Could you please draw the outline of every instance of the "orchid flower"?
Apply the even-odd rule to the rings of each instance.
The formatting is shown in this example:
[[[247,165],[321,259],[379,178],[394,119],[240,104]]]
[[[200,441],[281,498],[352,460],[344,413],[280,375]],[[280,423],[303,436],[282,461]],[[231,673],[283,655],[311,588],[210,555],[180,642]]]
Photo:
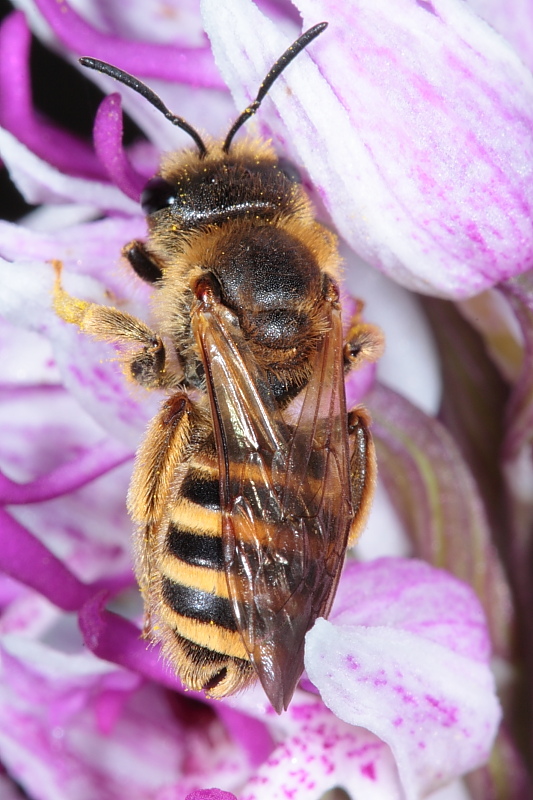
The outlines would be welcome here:
[[[531,600],[525,555],[531,547],[533,398],[532,160],[533,150],[531,48],[524,29],[531,10],[472,0],[350,0],[303,0],[294,7],[282,0],[186,1],[161,4],[51,0],[18,0],[0,30],[0,157],[25,201],[38,207],[16,223],[0,222],[0,650],[0,789],[12,800],[21,786],[29,799],[320,800],[326,796],[389,800],[519,800],[532,790],[518,736],[516,673],[527,663],[532,634],[519,626]],[[132,571],[125,499],[134,452],[163,397],[126,385],[111,347],[82,336],[55,315],[51,300],[54,259],[63,261],[65,287],[71,294],[149,318],[149,290],[119,261],[122,246],[147,234],[138,196],[164,151],[185,146],[186,138],[137,95],[96,74],[85,75],[108,93],[95,115],[92,145],[34,110],[29,69],[30,31],[72,63],[82,54],[109,61],[149,83],[171,109],[213,136],[223,136],[235,115],[253,99],[268,69],[301,30],[300,12],[305,27],[326,19],[330,26],[275,84],[252,126],[299,166],[320,213],[343,237],[345,305],[349,314],[352,293],[366,302],[366,318],[383,326],[389,345],[377,368],[363,369],[347,382],[348,404],[365,403],[371,411],[380,472],[373,512],[362,541],[348,559],[329,621],[319,619],[306,640],[306,673],[287,712],[278,718],[259,687],[216,703],[184,688],[140,635],[140,605]],[[147,138],[122,147],[122,104]],[[525,645],[519,654],[512,647],[517,629]],[[500,682],[501,714],[491,662]]]

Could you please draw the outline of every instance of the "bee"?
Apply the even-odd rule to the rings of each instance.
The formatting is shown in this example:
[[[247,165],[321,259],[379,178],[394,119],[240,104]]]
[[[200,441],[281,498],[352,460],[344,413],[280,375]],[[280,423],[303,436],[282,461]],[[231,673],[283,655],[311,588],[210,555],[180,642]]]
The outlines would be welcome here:
[[[145,635],[162,643],[163,652],[186,687],[219,698],[236,692],[258,678],[277,713],[287,708],[304,667],[304,638],[317,618],[330,612],[347,550],[365,523],[373,491],[376,466],[367,413],[361,406],[347,412],[344,381],[347,371],[379,356],[382,346],[381,332],[355,315],[344,338],[337,280],[339,259],[336,236],[315,219],[312,205],[295,169],[276,154],[268,142],[252,138],[234,142],[235,134],[254,113],[281,72],[328,24],[322,23],[308,30],[279,58],[262,83],[256,99],[240,114],[223,141],[204,140],[186,121],[172,114],[146,85],[114,67],[92,59],[81,59],[84,65],[112,76],[142,95],[192,138],[195,147],[165,156],[158,175],[149,181],[140,199],[150,228],[147,242],[133,241],[122,250],[137,276],[152,285],[155,330],[123,311],[73,298],[62,287],[58,265],[54,304],[59,316],[97,338],[121,344],[125,375],[148,389],[164,389],[168,393],[137,454],[128,497],[129,512],[137,528],[134,547],[137,579],[145,602]]]

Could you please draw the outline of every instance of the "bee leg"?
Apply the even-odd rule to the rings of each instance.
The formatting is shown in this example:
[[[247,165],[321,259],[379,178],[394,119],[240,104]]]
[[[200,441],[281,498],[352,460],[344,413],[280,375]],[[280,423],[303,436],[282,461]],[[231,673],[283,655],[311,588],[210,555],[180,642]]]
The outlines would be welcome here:
[[[137,453],[128,495],[128,510],[132,519],[137,525],[134,541],[136,575],[145,603],[145,615],[143,635],[149,637],[156,633],[150,610],[158,606],[156,563],[160,546],[159,528],[168,502],[169,491],[177,469],[182,462],[190,441],[192,429],[198,425],[196,408],[184,392],[176,392],[162,404],[161,409],[150,424],[147,434]]]
[[[160,336],[141,321],[131,315],[114,308],[84,301],[73,297],[64,290],[61,284],[61,263],[56,261],[54,265],[56,273],[56,280],[54,288],[54,308],[59,317],[68,322],[76,325],[83,331],[100,340],[118,343],[134,349],[123,352],[120,357],[124,370],[129,377],[146,388],[172,388],[179,384],[181,376],[172,371],[166,369],[166,359],[165,348]]]
[[[352,546],[365,526],[370,509],[375,486],[377,472],[375,451],[370,431],[370,416],[364,407],[358,407],[348,413],[348,431],[351,456],[350,465],[352,500],[354,511],[354,517],[350,528],[348,546]]]
[[[195,405],[184,392],[176,392],[163,403],[160,410],[150,423],[146,436],[137,453],[128,498],[128,509],[133,520],[141,524],[153,523],[161,518],[176,468],[184,460],[184,452],[188,447],[193,427],[197,427],[199,414]]]
[[[162,271],[152,259],[148,255],[143,243],[135,239],[123,248],[122,253],[129,262],[136,274],[145,282],[153,284],[162,279]]]
[[[362,321],[362,313],[364,306],[363,302],[358,300],[356,312],[352,318],[343,352],[345,372],[359,368],[364,362],[371,363],[377,361],[383,354],[385,344],[383,333],[379,327]]]

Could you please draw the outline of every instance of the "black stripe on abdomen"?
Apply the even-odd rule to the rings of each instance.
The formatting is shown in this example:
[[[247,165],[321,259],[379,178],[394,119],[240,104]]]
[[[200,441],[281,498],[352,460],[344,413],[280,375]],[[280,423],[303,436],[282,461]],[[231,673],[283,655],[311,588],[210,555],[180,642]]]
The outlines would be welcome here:
[[[166,541],[166,548],[168,553],[186,563],[194,566],[205,567],[219,571],[224,569],[224,557],[221,537],[204,535],[182,530],[173,523],[170,523]]]
[[[201,472],[194,470],[190,470],[187,474],[180,488],[180,494],[189,501],[210,510],[216,511],[220,511],[220,495],[219,480],[206,478]]]
[[[162,579],[162,596],[169,607],[179,615],[205,623],[211,622],[229,631],[235,632],[237,628],[230,600],[216,595],[176,583],[167,578]]]

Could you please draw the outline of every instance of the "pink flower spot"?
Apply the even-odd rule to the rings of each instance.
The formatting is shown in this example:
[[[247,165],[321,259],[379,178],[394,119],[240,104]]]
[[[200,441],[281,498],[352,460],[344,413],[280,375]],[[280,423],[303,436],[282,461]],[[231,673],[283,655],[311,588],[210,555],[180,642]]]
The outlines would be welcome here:
[[[441,701],[429,695],[425,695],[425,698],[429,704],[439,712],[439,722],[445,727],[450,727],[458,722],[458,709],[453,706],[447,706]]]
[[[320,759],[324,770],[325,774],[331,774],[334,770],[334,765],[330,759],[323,755]]]
[[[375,687],[380,686],[384,686],[388,684],[387,680],[378,678],[375,678],[373,682]]]
[[[418,742],[418,748],[422,750],[426,749],[426,744],[423,742]]]
[[[394,686],[394,690],[402,699],[406,703],[415,704],[416,706],[416,701],[412,694],[408,692],[401,686]]]
[[[373,781],[377,780],[376,779],[376,774],[374,762],[369,762],[361,767],[360,770],[362,775],[368,778]]]
[[[347,663],[351,668],[355,670],[359,669],[360,665],[354,658],[351,654],[348,654],[346,658]]]
[[[307,772],[303,769],[299,769],[299,770],[289,772],[289,775],[301,783],[305,783],[306,780],[308,776]]]
[[[400,727],[403,723],[403,718],[399,717],[398,717],[393,721],[393,725],[396,727]]]

